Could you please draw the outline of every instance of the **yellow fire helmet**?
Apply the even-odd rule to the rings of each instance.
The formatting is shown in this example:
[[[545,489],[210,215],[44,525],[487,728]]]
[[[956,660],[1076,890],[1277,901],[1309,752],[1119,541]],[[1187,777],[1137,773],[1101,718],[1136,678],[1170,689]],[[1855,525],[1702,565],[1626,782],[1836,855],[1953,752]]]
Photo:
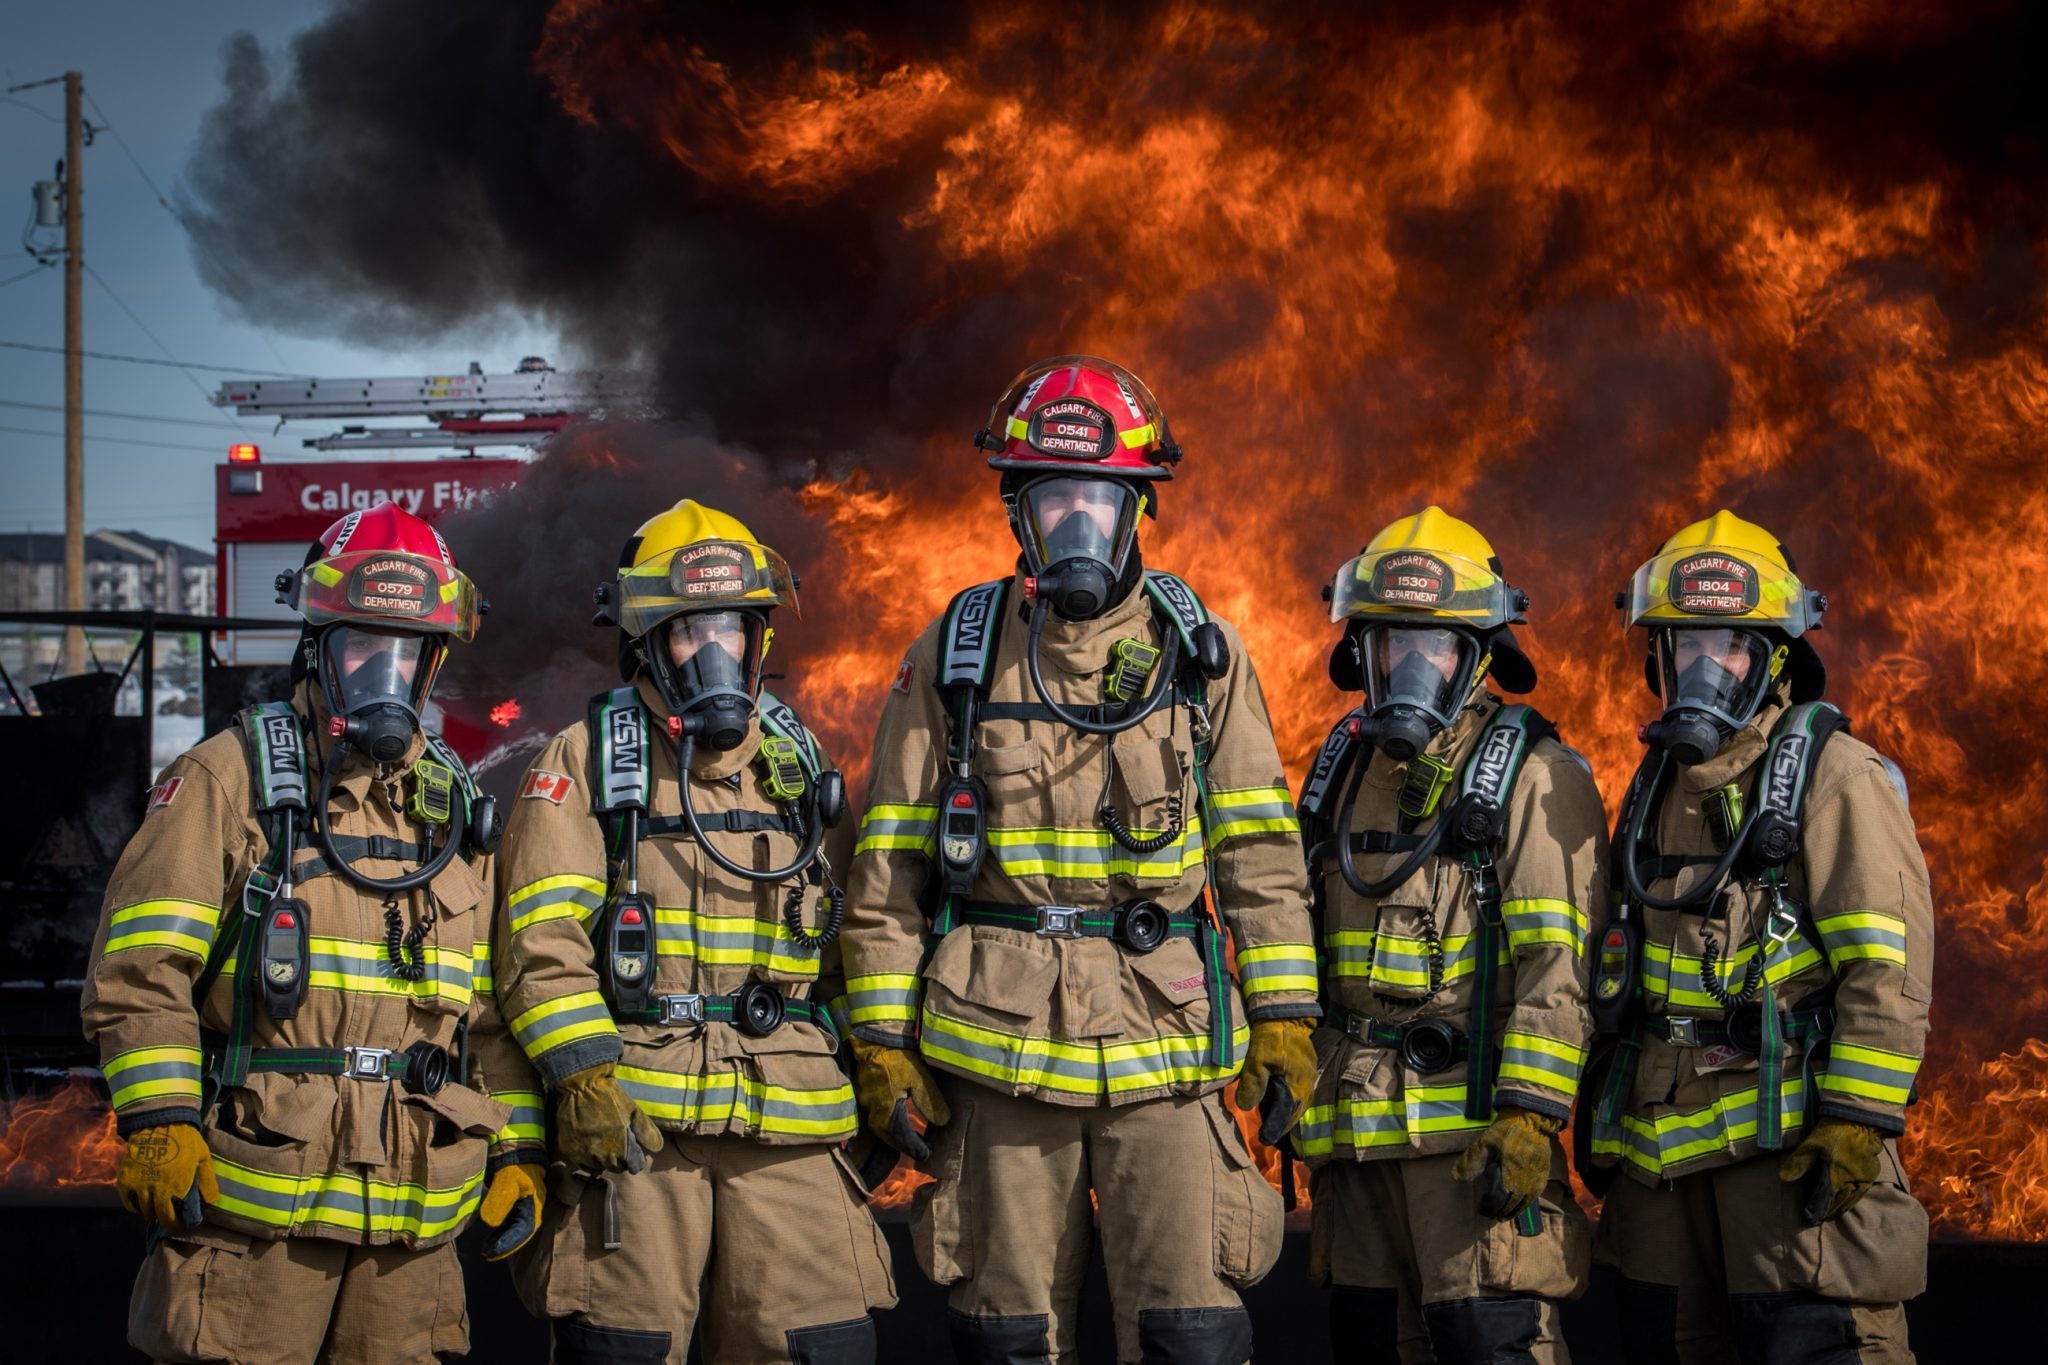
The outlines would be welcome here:
[[[736,518],[686,498],[638,527],[623,549],[615,587],[607,584],[598,618],[600,624],[615,624],[636,639],[678,614],[694,610],[786,607],[800,618],[794,575],[778,552],[758,542],[751,531]]]
[[[1476,528],[1433,505],[1395,521],[1376,533],[1362,551],[1342,566],[1324,595],[1330,603],[1332,621],[1346,624],[1346,633],[1329,658],[1330,677],[1342,690],[1366,690],[1356,646],[1363,632],[1375,624],[1402,624],[1458,628],[1470,632],[1490,655],[1489,674],[1506,691],[1523,693],[1536,686],[1535,670],[1508,627],[1525,622],[1528,594],[1507,583],[1495,549]]]
[[[1653,632],[1669,628],[1732,628],[1756,631],[1785,646],[1793,700],[1817,699],[1824,689],[1825,671],[1817,652],[1802,637],[1821,626],[1828,598],[1802,583],[1791,554],[1773,533],[1725,509],[1675,532],[1634,575],[1629,590],[1616,596],[1616,606],[1625,612],[1625,628],[1642,626]],[[1653,650],[1644,667],[1650,690],[1661,694]]]

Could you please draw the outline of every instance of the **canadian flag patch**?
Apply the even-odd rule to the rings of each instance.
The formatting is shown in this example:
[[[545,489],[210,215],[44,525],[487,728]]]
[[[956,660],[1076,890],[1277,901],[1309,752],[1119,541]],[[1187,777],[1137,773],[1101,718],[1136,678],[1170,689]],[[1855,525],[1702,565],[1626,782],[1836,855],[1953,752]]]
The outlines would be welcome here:
[[[176,798],[184,782],[183,777],[173,777],[151,788],[149,792],[145,812],[145,816],[159,808],[168,806]]]
[[[534,797],[547,800],[559,806],[574,787],[573,780],[568,776],[543,770],[534,770],[529,776],[521,793],[522,797]]]
[[[906,657],[902,662],[892,684],[892,690],[901,693],[907,694],[911,691],[914,675],[914,666],[910,658]]]

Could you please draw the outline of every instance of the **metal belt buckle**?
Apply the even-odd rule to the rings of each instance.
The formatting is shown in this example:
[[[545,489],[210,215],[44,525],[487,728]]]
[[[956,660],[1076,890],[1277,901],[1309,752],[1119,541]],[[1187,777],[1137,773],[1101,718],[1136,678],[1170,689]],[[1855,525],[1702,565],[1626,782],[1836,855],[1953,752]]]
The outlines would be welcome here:
[[[660,1023],[704,1022],[704,997],[701,993],[657,996]]]
[[[1686,1047],[1697,1047],[1701,1046],[1697,1020],[1692,1017],[1667,1016],[1667,1040],[1674,1045]]]
[[[391,1048],[348,1047],[344,1049],[346,1077],[361,1080],[385,1081],[390,1079],[390,1061],[394,1054]]]
[[[1037,937],[1077,939],[1082,938],[1081,925],[1082,910],[1074,907],[1044,906],[1038,908],[1039,923],[1036,931]]]
[[[1361,1042],[1368,1042],[1370,1032],[1374,1022],[1370,1017],[1354,1012],[1348,1012],[1344,1026],[1344,1033]]]

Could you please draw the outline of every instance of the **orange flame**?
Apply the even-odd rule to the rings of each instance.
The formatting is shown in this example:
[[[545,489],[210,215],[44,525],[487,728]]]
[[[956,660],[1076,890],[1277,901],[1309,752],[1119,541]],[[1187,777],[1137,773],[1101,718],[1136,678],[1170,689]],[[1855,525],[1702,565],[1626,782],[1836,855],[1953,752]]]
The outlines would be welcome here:
[[[21,1189],[73,1188],[111,1184],[125,1146],[115,1134],[114,1117],[100,1085],[94,1080],[74,1075],[53,1091],[0,1102],[0,1188]]]
[[[517,698],[508,698],[507,700],[492,707],[489,713],[489,719],[496,725],[509,728],[513,722],[521,718],[524,710]]]

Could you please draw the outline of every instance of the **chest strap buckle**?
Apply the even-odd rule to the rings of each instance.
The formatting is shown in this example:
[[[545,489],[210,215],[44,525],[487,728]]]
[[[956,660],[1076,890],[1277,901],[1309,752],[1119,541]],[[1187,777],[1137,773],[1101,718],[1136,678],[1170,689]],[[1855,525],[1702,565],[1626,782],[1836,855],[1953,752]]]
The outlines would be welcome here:
[[[1081,921],[1083,912],[1079,907],[1043,906],[1038,908],[1039,925],[1035,931],[1037,936],[1047,938],[1079,939],[1084,936]]]
[[[656,997],[660,1023],[705,1023],[704,998],[702,994],[676,994]]]
[[[344,1049],[345,1077],[361,1080],[388,1081],[391,1077],[391,1060],[394,1055],[393,1049],[384,1048],[349,1047]]]

